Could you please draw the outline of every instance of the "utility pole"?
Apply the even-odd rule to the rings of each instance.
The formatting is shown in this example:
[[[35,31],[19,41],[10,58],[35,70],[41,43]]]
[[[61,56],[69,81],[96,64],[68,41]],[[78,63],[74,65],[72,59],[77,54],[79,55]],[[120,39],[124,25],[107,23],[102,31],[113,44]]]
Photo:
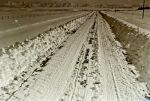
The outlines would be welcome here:
[[[144,19],[144,14],[145,16],[144,12],[145,14],[145,0],[143,0],[143,8],[142,6],[143,10],[142,15],[142,19]]]

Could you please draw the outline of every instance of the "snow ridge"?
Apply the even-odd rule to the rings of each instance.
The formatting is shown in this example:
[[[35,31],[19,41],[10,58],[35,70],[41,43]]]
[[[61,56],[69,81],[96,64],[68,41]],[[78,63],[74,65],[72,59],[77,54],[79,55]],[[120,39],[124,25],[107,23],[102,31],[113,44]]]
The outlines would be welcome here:
[[[50,30],[43,33],[33,39],[29,40],[27,40],[21,43],[17,43],[9,47],[9,49],[6,49],[2,48],[0,52],[0,67],[1,65],[0,72],[0,87],[2,87],[8,84],[10,80],[12,80],[18,75],[22,72],[23,72],[25,68],[30,67],[31,67],[36,63],[38,63],[44,60],[45,60],[46,57],[52,54],[54,54],[55,50],[60,46],[62,42],[66,40],[70,34],[74,33],[92,14],[91,13],[87,16],[84,16],[69,22],[57,28],[51,29]]]

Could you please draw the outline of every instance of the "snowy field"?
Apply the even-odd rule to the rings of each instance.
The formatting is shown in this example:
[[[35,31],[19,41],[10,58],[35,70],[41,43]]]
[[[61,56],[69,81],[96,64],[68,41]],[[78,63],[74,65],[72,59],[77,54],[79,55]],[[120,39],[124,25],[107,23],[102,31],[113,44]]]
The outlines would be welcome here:
[[[4,11],[0,11],[0,31],[2,31],[10,29],[17,27],[34,23],[48,20],[53,19],[59,17],[65,16],[66,15],[70,15],[70,13],[72,14],[76,12],[66,11],[6,11],[8,12]]]
[[[21,11],[17,11],[11,10],[13,11],[0,11],[0,48],[9,46],[10,45],[15,43],[16,42],[20,42],[25,40],[26,39],[30,39],[47,30],[51,28],[52,27],[58,26],[70,20],[74,19],[80,15],[85,14],[86,14],[86,12],[82,12],[64,11],[27,11],[25,10]]]
[[[138,27],[145,29],[150,31],[150,10],[145,10],[145,16],[143,20],[142,17],[142,10],[138,11],[140,10],[135,10],[137,11],[120,11],[114,12],[116,11],[112,11],[104,12],[118,18],[126,21],[137,26]]]

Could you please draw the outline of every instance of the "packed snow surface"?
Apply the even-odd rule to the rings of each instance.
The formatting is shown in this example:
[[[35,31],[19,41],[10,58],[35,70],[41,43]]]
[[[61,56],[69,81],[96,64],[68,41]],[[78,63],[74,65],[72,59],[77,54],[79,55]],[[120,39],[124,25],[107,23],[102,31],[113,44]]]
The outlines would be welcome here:
[[[0,67],[1,65],[0,72],[0,87],[3,86],[16,76],[20,74],[26,68],[34,65],[34,61],[35,62],[41,61],[38,59],[46,58],[44,57],[48,56],[53,53],[58,46],[60,46],[63,41],[65,41],[68,36],[73,32],[77,30],[82,23],[84,23],[88,16],[84,16],[84,17],[79,18],[70,22],[65,24],[65,25],[58,27],[39,35],[39,36],[35,38],[30,40],[26,40],[26,41],[21,43],[17,43],[13,45],[6,49],[2,48],[1,50],[0,61]]]
[[[115,34],[116,38],[116,40],[120,41],[124,48],[126,52],[123,53],[126,55],[126,60],[127,60],[129,64],[133,64],[139,72],[140,74],[139,78],[138,79],[147,83],[147,86],[150,92],[150,89],[150,56],[150,31],[144,30],[146,29],[138,28],[137,30],[137,26],[127,22],[124,20],[120,19],[108,14],[103,14],[102,12],[103,18],[105,18],[109,24],[111,28],[113,33]]]

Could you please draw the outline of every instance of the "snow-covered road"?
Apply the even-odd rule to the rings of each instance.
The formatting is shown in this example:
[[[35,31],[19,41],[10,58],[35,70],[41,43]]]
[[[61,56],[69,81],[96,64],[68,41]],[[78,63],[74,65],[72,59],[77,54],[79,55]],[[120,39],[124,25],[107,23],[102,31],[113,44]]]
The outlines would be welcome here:
[[[145,85],[137,81],[136,82],[137,73],[134,69],[133,66],[129,65],[126,60],[124,54],[123,56],[124,50],[123,51],[119,42],[115,41],[115,36],[112,34],[108,24],[107,23],[107,22],[100,17],[100,19],[98,19],[99,29],[98,28],[99,47],[99,51],[98,53],[100,69],[102,72],[103,77],[104,93],[104,99],[101,101],[143,101],[144,99],[144,97],[147,91]]]
[[[91,19],[77,31],[74,35],[70,37],[66,43],[64,43],[64,47],[59,51],[56,54],[47,64],[47,66],[45,67],[43,72],[42,72],[34,83],[32,83],[31,88],[29,86],[28,94],[29,92],[29,96],[25,97],[24,100],[25,101],[58,101],[59,97],[63,94],[64,88],[67,81],[66,80],[70,77],[70,73],[72,72],[73,67],[76,62],[78,56],[81,49],[81,47],[84,41],[87,36],[87,34],[91,25],[90,23],[92,23],[93,19]],[[19,92],[17,92],[16,95],[24,94],[25,93]],[[83,30],[85,32],[82,34]]]
[[[101,16],[97,11],[93,16],[89,19],[73,34],[65,41],[56,53],[47,61],[46,65],[39,67],[37,65],[35,72],[31,73],[29,78],[19,87],[19,89],[10,95],[2,94],[7,99],[0,99],[0,101],[144,101],[144,98],[147,93],[147,89],[145,84],[141,83],[136,80],[137,72],[134,68],[134,66],[128,65],[123,54],[124,50],[122,50],[120,43],[116,41],[114,35],[112,34],[108,24]],[[3,89],[3,90],[7,91],[7,88]]]

